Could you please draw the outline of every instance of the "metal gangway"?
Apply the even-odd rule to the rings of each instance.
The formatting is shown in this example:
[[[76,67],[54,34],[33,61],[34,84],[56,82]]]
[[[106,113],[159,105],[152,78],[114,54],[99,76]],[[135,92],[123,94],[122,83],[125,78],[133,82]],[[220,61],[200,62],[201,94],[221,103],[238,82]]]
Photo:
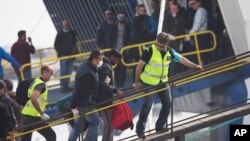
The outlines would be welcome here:
[[[184,96],[190,94],[188,93],[181,95],[175,95],[175,90],[182,86],[195,84],[208,81],[204,79],[209,79],[211,85],[218,85],[226,82],[237,81],[246,79],[250,76],[249,72],[250,68],[250,51],[242,54],[213,63],[205,67],[204,71],[190,71],[186,73],[173,78],[168,82],[170,85],[171,94],[173,98]],[[177,122],[173,122],[173,112],[174,107],[172,108],[171,117],[171,122],[169,125],[170,129],[168,132],[161,134],[155,134],[153,130],[147,131],[149,133],[146,140],[165,140],[169,139],[174,138],[181,141],[185,139],[185,135],[191,132],[196,131],[209,126],[216,125],[223,122],[228,121],[230,122],[249,114],[250,107],[249,104],[249,99],[245,98],[232,104],[216,109],[210,111],[205,113],[199,114]],[[138,91],[129,90],[127,93],[122,96],[91,106],[80,110],[84,111],[88,108],[98,107],[96,110],[91,112],[85,113],[86,115],[106,109],[114,106],[119,104],[123,102],[127,102],[135,100],[155,93],[161,91],[169,89],[169,87],[163,88],[151,93],[144,93],[144,90],[151,88],[149,87],[145,87]],[[74,117],[66,119],[62,118],[69,115],[72,113],[62,113],[54,116],[46,122],[51,123],[47,126],[53,126],[67,122],[74,119]],[[137,140],[136,134],[119,140]],[[111,102],[113,100],[114,104],[104,107],[99,108],[99,106],[105,103]],[[216,83],[212,80],[224,76],[228,79],[225,79]],[[201,85],[200,87],[195,89],[194,91],[198,91],[198,89],[202,89],[209,86]],[[29,133],[33,131],[29,131],[19,133],[18,136],[20,136]],[[27,128],[22,126],[15,129],[20,130]],[[40,130],[48,127],[46,126],[44,127],[40,127],[35,130]],[[36,123],[28,126],[34,126],[40,123]],[[172,106],[174,106],[174,102],[172,99]],[[230,74],[231,77],[226,76]],[[209,83],[204,83],[208,85]]]

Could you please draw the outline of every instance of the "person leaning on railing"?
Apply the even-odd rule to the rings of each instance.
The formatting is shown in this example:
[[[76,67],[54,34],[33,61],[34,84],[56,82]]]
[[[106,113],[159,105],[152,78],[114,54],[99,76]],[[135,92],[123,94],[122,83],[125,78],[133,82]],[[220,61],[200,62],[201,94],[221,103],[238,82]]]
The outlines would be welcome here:
[[[165,85],[156,86],[167,81],[168,81],[169,65],[172,60],[193,69],[202,70],[202,66],[194,64],[184,57],[168,46],[169,41],[171,36],[168,34],[163,32],[157,35],[156,43],[145,49],[138,64],[136,68],[135,81],[134,85],[135,91],[139,89],[141,85],[146,86],[155,86],[155,87],[151,89],[146,91],[145,93],[149,93],[156,90],[167,86]],[[162,103],[162,107],[160,111],[158,119],[155,125],[156,132],[160,133],[168,130],[167,121],[170,109],[170,97],[166,90],[158,92],[158,95]],[[150,110],[154,99],[154,95],[145,96],[145,100],[140,112],[139,119],[136,126],[136,132],[139,138],[145,138],[144,132],[147,119]]]
[[[19,64],[10,54],[6,53],[6,52],[1,46],[0,49],[0,62],[3,58],[4,59],[11,63],[12,65],[16,70],[17,71],[19,71],[20,65]],[[0,67],[0,79],[3,79],[4,77],[4,71],[1,61],[0,64],[1,62]]]

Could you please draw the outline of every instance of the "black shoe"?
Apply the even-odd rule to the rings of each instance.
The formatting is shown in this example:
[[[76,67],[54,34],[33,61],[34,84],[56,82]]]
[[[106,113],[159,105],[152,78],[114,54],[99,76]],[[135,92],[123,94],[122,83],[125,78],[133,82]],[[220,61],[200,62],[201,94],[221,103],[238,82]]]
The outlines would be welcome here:
[[[216,103],[214,102],[208,102],[207,105],[208,107],[212,107],[216,106]]]
[[[144,133],[137,133],[138,138],[145,139],[146,137]]]
[[[169,128],[165,127],[163,129],[157,130],[156,131],[157,134],[161,134],[162,133],[170,131],[169,130]]]
[[[68,87],[66,88],[62,88],[61,91],[63,93],[69,92],[73,90],[73,89]]]

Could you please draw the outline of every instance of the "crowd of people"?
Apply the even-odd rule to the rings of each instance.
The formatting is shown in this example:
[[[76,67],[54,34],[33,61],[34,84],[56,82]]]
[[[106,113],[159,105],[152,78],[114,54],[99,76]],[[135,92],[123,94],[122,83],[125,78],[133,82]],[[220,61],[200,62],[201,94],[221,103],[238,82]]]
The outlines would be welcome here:
[[[211,29],[215,32],[217,37],[222,36],[225,26],[216,0],[213,0],[210,6],[206,5],[204,0],[189,0],[187,9],[180,6],[177,0],[167,0],[166,5],[165,14],[162,32],[157,35],[157,28],[160,11],[160,0],[151,0],[152,9],[154,10],[151,16],[147,15],[146,6],[141,4],[136,7],[136,13],[132,23],[129,23],[125,12],[119,12],[115,14],[111,9],[107,9],[104,13],[105,19],[100,25],[97,30],[96,42],[99,49],[92,51],[87,61],[83,62],[79,67],[76,73],[74,88],[69,87],[70,78],[66,78],[60,79],[61,92],[68,92],[73,91],[71,105],[71,110],[74,116],[82,116],[85,122],[80,118],[75,119],[68,141],[75,141],[84,127],[88,124],[88,132],[85,138],[88,141],[96,141],[98,137],[100,119],[103,120],[104,127],[102,141],[113,141],[113,129],[111,123],[112,108],[97,112],[84,116],[80,109],[88,107],[123,94],[122,90],[124,87],[126,79],[127,69],[120,61],[122,58],[127,61],[137,61],[138,65],[134,69],[134,82],[133,86],[136,92],[142,86],[157,86],[152,89],[145,91],[147,93],[167,86],[162,84],[168,81],[170,71],[178,72],[179,66],[170,66],[171,62],[177,62],[192,69],[199,70],[203,70],[202,66],[196,64],[195,60],[190,60],[179,54],[189,50],[182,46],[187,42],[193,42],[190,37],[176,41],[171,41],[171,35],[175,36],[203,31]],[[50,116],[45,113],[45,109],[47,104],[48,90],[46,83],[54,73],[52,68],[44,65],[41,69],[41,76],[35,78],[28,90],[28,95],[29,99],[26,104],[22,108],[16,103],[13,91],[13,84],[10,80],[0,80],[0,141],[5,141],[8,135],[11,141],[15,141],[15,135],[14,128],[19,125],[28,125],[36,122],[49,120]],[[20,66],[31,62],[30,54],[35,54],[35,49],[30,38],[26,39],[26,31],[22,30],[18,32],[18,39],[11,48],[11,54],[6,53],[0,46],[0,58],[10,61],[14,68],[19,81],[32,79],[31,67],[20,68]],[[69,21],[63,20],[61,29],[56,36],[54,46],[58,57],[66,57],[77,53],[76,42],[77,33],[70,26]],[[158,119],[155,125],[156,132],[163,132],[168,131],[167,122],[170,109],[170,99],[168,91],[163,91],[158,93],[162,106]],[[136,133],[139,138],[145,139],[144,131],[147,118],[153,102],[154,95],[146,96],[136,126]],[[122,55],[119,51],[126,45],[146,42],[155,40],[156,37],[156,43],[144,48],[142,56],[140,56],[137,49],[133,49],[129,50]],[[72,74],[73,58],[60,60],[60,75],[64,76]],[[52,128],[46,128],[38,131],[49,141],[56,141],[56,135]],[[208,36],[202,36],[198,38],[201,49],[206,49],[210,42]],[[203,64],[207,64],[211,62],[210,58],[212,54],[205,54],[202,58]],[[31,141],[31,133],[22,137],[22,141]],[[25,130],[31,130],[41,126],[49,125],[44,122],[43,123]],[[111,48],[110,52],[103,54],[99,51],[106,48]],[[0,68],[0,78],[4,79],[3,70],[2,65]],[[92,112],[95,108],[87,109]],[[113,71],[112,67],[115,65],[117,65]],[[20,73],[23,72],[24,79]]]

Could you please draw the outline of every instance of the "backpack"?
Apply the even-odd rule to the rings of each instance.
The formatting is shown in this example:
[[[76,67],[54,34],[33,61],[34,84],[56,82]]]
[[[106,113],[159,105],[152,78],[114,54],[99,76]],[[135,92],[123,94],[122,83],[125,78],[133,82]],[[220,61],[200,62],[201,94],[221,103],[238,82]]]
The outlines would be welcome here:
[[[114,107],[113,108],[111,119],[112,121],[112,127],[115,129],[121,130],[122,131],[128,128],[132,128],[130,129],[132,130],[134,126],[133,122],[132,113],[130,108],[127,103],[122,103],[118,105],[117,105]]]
[[[17,87],[16,92],[16,100],[19,105],[24,106],[25,106],[25,105],[29,99],[28,94],[28,90],[34,80],[34,79],[30,80],[25,80],[20,82]]]

